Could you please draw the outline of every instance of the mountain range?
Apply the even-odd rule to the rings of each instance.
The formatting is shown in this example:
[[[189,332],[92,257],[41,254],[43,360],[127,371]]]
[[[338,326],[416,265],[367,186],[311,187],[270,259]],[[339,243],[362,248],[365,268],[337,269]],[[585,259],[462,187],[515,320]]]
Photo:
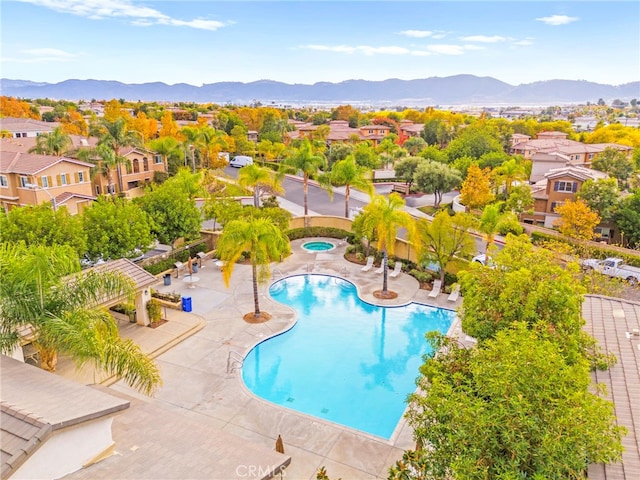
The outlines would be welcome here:
[[[0,79],[0,91],[2,95],[26,99],[43,98],[73,100],[107,100],[115,98],[133,101],[161,101],[229,104],[302,104],[325,103],[342,104],[351,103],[379,105],[384,104],[411,106],[442,105],[552,105],[572,103],[596,103],[600,98],[609,103],[616,98],[625,101],[640,99],[640,81],[615,86],[579,80],[549,80],[514,86],[491,77],[478,77],[471,74],[411,80],[389,79],[382,81],[350,80],[337,83],[321,82],[313,84],[290,84],[267,80],[262,80],[248,83],[236,82],[221,82],[197,86],[181,83],[170,85],[161,82],[130,84],[115,81],[70,79],[57,83],[34,82],[25,80]]]

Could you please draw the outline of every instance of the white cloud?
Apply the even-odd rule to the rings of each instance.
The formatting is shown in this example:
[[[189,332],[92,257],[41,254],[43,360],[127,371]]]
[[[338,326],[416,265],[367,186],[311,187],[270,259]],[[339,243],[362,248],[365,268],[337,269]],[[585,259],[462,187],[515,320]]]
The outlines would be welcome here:
[[[434,35],[434,32],[430,31],[422,30],[405,30],[398,33],[402,35],[414,38],[423,38],[430,37]]]
[[[465,47],[460,45],[442,44],[436,45],[429,45],[426,47],[428,51],[439,54],[446,55],[460,55],[464,53]]]
[[[315,44],[313,45],[303,45],[302,48],[319,51],[325,51],[350,54],[361,53],[370,56],[378,54],[395,55],[406,55],[411,53],[411,51],[403,47],[389,46],[376,47],[368,46],[349,46],[343,45],[335,46],[319,45]]]
[[[319,51],[347,54],[363,54],[367,56],[380,55],[404,55],[419,56],[442,55],[461,55],[468,51],[485,50],[484,46],[472,44],[459,45],[451,44],[435,44],[411,49],[403,47],[393,46],[384,46],[376,47],[363,45],[359,46],[338,45],[334,46],[317,44],[310,44],[308,45],[301,45],[297,48]]]
[[[460,40],[468,42],[491,43],[505,42],[508,38],[496,35],[492,36],[478,35],[471,36],[461,37]]]
[[[568,24],[580,19],[577,17],[572,17],[564,15],[552,15],[552,16],[536,18],[536,20],[552,26],[556,26]]]
[[[20,50],[19,52],[21,56],[17,57],[3,57],[2,62],[12,63],[39,64],[57,62],[70,62],[80,56],[80,55],[53,48],[35,48]]]
[[[181,20],[173,18],[153,8],[133,5],[130,0],[20,0],[20,1],[48,8],[63,13],[71,14],[97,20],[112,17],[129,18],[132,24],[138,26],[149,26],[154,24],[184,27],[214,31],[227,25],[223,22],[203,19]]]
[[[534,44],[535,43],[531,40],[533,39],[525,39],[523,40],[515,41],[514,40],[513,45],[518,46],[530,46]]]

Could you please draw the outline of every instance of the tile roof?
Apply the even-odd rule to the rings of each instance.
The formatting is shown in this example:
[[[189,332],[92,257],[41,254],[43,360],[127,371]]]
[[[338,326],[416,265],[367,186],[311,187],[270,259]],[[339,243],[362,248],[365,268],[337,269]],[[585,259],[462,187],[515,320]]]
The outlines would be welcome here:
[[[153,275],[131,261],[123,258],[107,262],[103,264],[92,267],[98,271],[120,272],[133,280],[137,289],[143,289],[154,284],[158,283],[158,279]]]
[[[591,179],[595,180],[598,179],[605,179],[609,177],[606,173],[591,169],[577,166],[567,166],[563,167],[552,169],[545,173],[544,176],[549,179],[565,176],[569,176],[584,181]]]
[[[583,305],[583,313],[586,323],[584,329],[596,339],[605,352],[615,354],[619,362],[607,371],[595,371],[592,375],[594,382],[603,383],[607,388],[607,398],[614,402],[618,423],[628,428],[628,434],[621,440],[625,449],[622,456],[622,462],[608,465],[592,464],[588,473],[589,480],[635,480],[640,478],[640,335],[633,335],[634,329],[640,331],[640,303],[614,298],[591,295],[586,295]]]
[[[0,445],[2,464],[2,479],[7,478],[55,431],[118,412],[129,407],[129,402],[96,390],[24,363],[4,355],[0,355],[0,367],[2,374],[0,381],[1,388],[0,431],[1,438]]]
[[[84,167],[91,168],[93,164],[86,162],[61,156],[43,155],[18,152],[8,152],[0,151],[0,172],[5,173],[13,173],[27,175],[35,175],[59,163],[65,162]]]
[[[10,117],[0,118],[0,129],[12,132],[36,132],[51,131],[61,124],[58,122],[46,122],[34,119]]]

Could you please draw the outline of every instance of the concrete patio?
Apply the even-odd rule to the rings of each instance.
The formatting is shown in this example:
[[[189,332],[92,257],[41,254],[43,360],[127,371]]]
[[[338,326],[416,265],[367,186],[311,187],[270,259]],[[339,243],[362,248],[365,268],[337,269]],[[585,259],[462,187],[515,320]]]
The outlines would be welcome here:
[[[278,435],[282,436],[286,453],[292,460],[285,473],[288,479],[314,479],[319,467],[324,466],[331,478],[356,479],[386,478],[388,468],[401,458],[403,450],[415,447],[410,427],[402,419],[389,441],[271,404],[250,393],[243,384],[238,368],[227,372],[228,357],[233,350],[243,357],[257,343],[290,327],[295,321],[295,313],[289,308],[270,299],[266,286],[260,286],[260,309],[272,315],[271,321],[259,324],[249,324],[242,320],[243,315],[254,310],[250,265],[236,265],[228,289],[223,283],[221,271],[211,259],[206,259],[195,275],[200,279],[190,283],[189,275],[171,278],[171,285],[158,284],[155,288],[162,292],[176,292],[191,298],[192,313],[167,310],[168,322],[155,329],[129,324],[121,324],[122,335],[133,339],[156,358],[163,380],[163,385],[152,398],[145,397],[121,382],[110,385],[111,390],[180,414],[210,428],[233,434],[252,443],[273,449]],[[292,255],[272,266],[273,280],[292,274],[323,273],[344,277],[355,284],[362,299],[377,305],[402,305],[413,301],[455,309],[462,299],[450,303],[444,293],[431,299],[412,276],[402,273],[397,278],[389,278],[389,289],[399,294],[394,300],[378,300],[372,293],[382,287],[382,275],[372,270],[363,273],[360,266],[344,260],[345,245],[335,239],[323,239],[334,243],[337,247],[331,252],[309,253],[300,247],[306,239],[291,242]],[[93,372],[77,372],[69,364],[61,366],[59,373],[86,383],[112,384],[114,379],[95,379]],[[127,435],[114,422],[114,437],[127,448]],[[462,336],[457,320],[448,334]]]

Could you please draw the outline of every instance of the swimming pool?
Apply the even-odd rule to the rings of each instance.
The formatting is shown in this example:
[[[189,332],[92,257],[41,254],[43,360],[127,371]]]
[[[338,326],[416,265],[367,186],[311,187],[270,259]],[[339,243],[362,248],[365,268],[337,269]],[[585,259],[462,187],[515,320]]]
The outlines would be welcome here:
[[[298,323],[289,331],[264,341],[251,350],[244,360],[242,374],[245,385],[256,395],[278,405],[324,419],[387,439],[391,437],[406,407],[405,401],[407,394],[413,392],[423,356],[429,349],[424,337],[426,331],[437,330],[446,334],[455,316],[455,312],[414,303],[401,307],[377,307],[359,300],[355,286],[348,281],[332,276],[311,274],[288,277],[274,283],[269,290],[272,298],[295,309],[298,315]]]
[[[307,251],[314,252],[321,252],[333,250],[336,246],[332,243],[327,241],[313,241],[302,244],[302,248]]]

